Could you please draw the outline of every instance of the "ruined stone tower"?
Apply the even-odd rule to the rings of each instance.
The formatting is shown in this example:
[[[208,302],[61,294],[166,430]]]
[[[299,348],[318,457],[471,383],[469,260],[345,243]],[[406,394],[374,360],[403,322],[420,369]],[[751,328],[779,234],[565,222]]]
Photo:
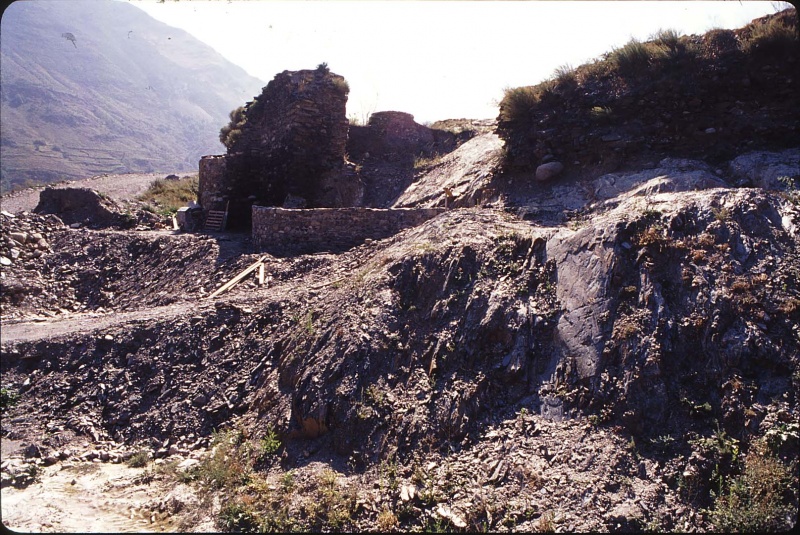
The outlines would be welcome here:
[[[343,77],[330,72],[324,63],[314,70],[286,71],[279,74],[263,89],[261,94],[244,107],[244,117],[225,155],[203,157],[200,162],[199,200],[205,210],[223,210],[228,207],[228,228],[249,227],[252,206],[332,207],[358,206],[363,196],[363,188],[354,170],[344,161],[348,132],[346,105],[349,88]]]

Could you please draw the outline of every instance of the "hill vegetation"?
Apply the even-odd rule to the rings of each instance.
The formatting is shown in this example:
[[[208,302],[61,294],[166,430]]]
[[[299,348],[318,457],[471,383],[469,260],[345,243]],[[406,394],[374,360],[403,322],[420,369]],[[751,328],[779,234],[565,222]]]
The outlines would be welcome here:
[[[551,78],[537,85],[508,88],[500,104],[498,132],[505,141],[507,168],[519,170],[534,168],[549,158],[556,158],[576,173],[591,167],[596,174],[633,168],[665,156],[701,158],[713,164],[730,159],[749,150],[796,147],[800,142],[800,109],[793,98],[797,91],[797,66],[800,59],[796,30],[797,18],[795,9],[790,9],[756,20],[739,30],[713,30],[703,35],[680,36],[673,30],[662,30],[643,43],[635,39],[592,62],[574,68],[567,65],[557,69]]]
[[[230,109],[258,93],[264,82],[250,76],[191,35],[154,20],[141,10],[122,1],[63,1],[14,2],[2,15],[2,59],[0,109],[2,116],[0,173],[3,191],[27,184],[76,179],[101,174],[195,171],[200,156],[220,152],[218,133]]]

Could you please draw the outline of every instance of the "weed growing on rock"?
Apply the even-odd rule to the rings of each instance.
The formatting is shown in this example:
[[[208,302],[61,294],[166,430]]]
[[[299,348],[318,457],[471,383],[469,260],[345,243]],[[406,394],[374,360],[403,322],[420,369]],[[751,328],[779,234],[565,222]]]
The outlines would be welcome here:
[[[422,155],[414,157],[414,170],[425,170],[430,168],[436,165],[441,162],[441,156],[437,155],[426,157]]]
[[[313,311],[308,311],[304,317],[303,326],[304,330],[309,337],[314,335],[316,330],[313,323],[314,318]]]
[[[397,460],[393,457],[386,461],[381,461],[379,468],[379,477],[381,486],[391,492],[397,491],[399,487],[399,481],[397,471]]]
[[[258,532],[262,521],[257,514],[249,507],[239,502],[235,502],[224,505],[219,514],[219,524],[224,530],[234,532]]]
[[[722,223],[726,222],[730,220],[731,214],[729,209],[725,207],[712,207],[711,209],[714,216],[715,220]]]
[[[295,480],[293,471],[289,470],[283,474],[280,479],[281,488],[285,494],[290,494],[294,491],[295,487]]]
[[[252,466],[247,457],[247,448],[241,447],[243,443],[243,436],[238,430],[229,430],[227,431],[218,431],[213,434],[211,455],[200,464],[198,471],[198,478],[212,488],[234,488],[249,481]]]
[[[609,107],[593,106],[589,112],[590,117],[597,120],[604,120],[608,119],[612,117],[613,113],[612,109]]]
[[[4,387],[0,389],[0,413],[4,412],[8,408],[12,406],[17,402],[19,397],[17,393],[11,390]]]
[[[378,532],[389,532],[397,526],[399,522],[397,517],[389,508],[385,507],[378,515],[376,521],[376,527]]]
[[[339,487],[338,482],[339,473],[331,469],[325,469],[318,475],[316,492],[311,497],[302,507],[313,530],[330,529],[339,530],[346,528],[352,521],[352,516],[355,512],[356,502],[355,489],[351,488],[343,492]]]
[[[260,459],[276,454],[281,445],[281,442],[276,431],[270,426],[265,435],[260,442]]]
[[[552,511],[547,511],[541,515],[536,525],[536,531],[543,533],[554,533],[556,529],[555,516]]]
[[[794,178],[787,176],[782,176],[777,179],[786,187],[785,198],[793,204],[797,205],[800,204],[800,191],[797,186],[795,182]]]
[[[150,453],[146,450],[139,450],[130,457],[127,462],[127,465],[134,468],[141,468],[145,467],[148,463],[150,459]]]

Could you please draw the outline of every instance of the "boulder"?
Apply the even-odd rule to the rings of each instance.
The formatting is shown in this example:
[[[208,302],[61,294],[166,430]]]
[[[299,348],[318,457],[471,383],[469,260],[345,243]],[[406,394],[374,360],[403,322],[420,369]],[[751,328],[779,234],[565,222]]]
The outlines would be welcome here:
[[[66,224],[71,226],[88,222],[89,226],[102,227],[112,226],[119,223],[119,214],[122,208],[111,200],[102,196],[97,192],[88,188],[56,188],[48,187],[41,192],[38,205],[33,209],[36,214],[55,214]]]
[[[796,182],[800,176],[800,149],[794,148],[776,152],[759,151],[747,153],[732,160],[728,166],[728,170],[736,185],[779,190],[787,187],[778,180],[782,176],[794,177]]]
[[[544,182],[551,180],[563,172],[564,168],[563,163],[556,161],[552,161],[538,166],[535,175],[537,181]]]

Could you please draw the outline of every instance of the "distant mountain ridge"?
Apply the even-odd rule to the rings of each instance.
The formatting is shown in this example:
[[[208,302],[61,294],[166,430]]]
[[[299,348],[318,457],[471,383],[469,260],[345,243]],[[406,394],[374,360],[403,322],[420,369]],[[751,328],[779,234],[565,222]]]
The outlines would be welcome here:
[[[217,132],[228,120],[228,112],[259,93],[265,83],[247,73],[186,32],[161,23],[134,6],[118,1],[94,0],[37,0],[12,3],[3,14],[0,32],[0,171],[3,189],[32,180],[44,182],[87,177],[95,174],[194,170],[201,155],[222,152]]]

